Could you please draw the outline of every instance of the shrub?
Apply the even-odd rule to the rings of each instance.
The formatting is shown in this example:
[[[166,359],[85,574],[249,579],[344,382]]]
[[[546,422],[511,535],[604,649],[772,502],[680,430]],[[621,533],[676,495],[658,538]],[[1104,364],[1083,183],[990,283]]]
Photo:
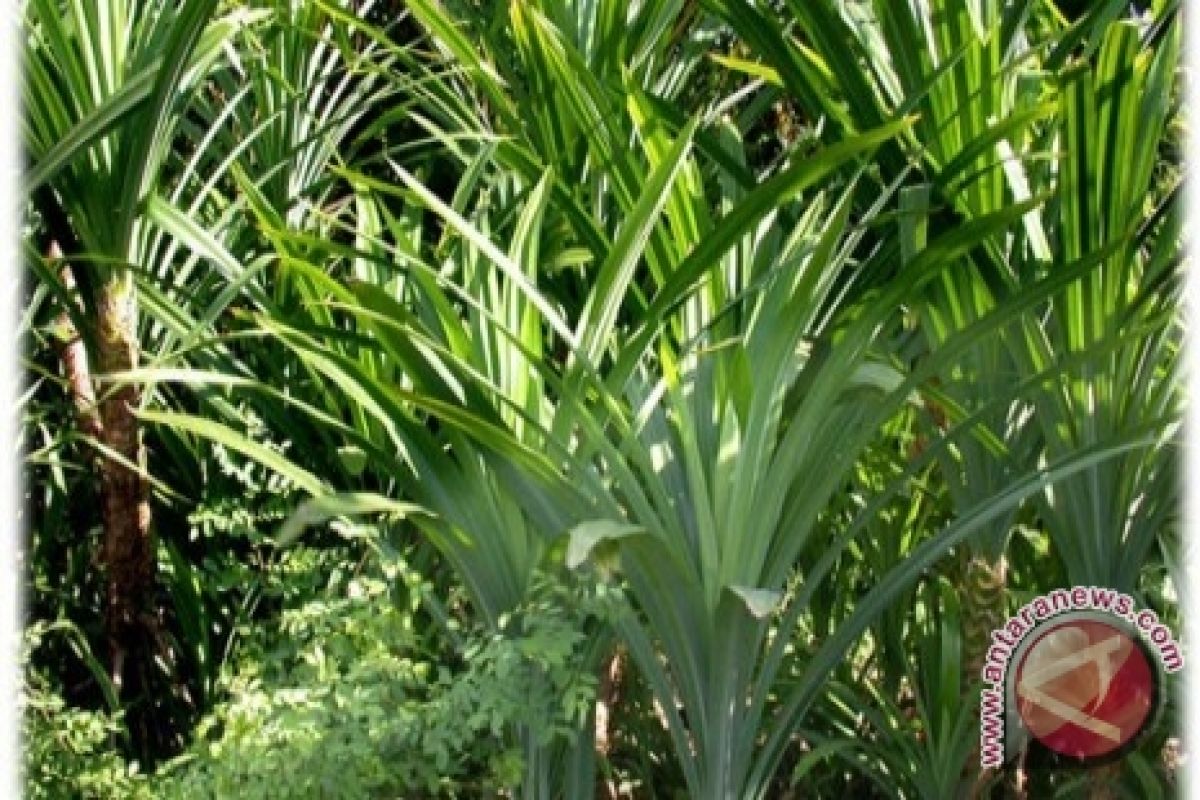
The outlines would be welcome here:
[[[163,798],[240,797],[358,798],[379,796],[478,795],[518,783],[524,764],[512,733],[520,725],[547,741],[572,734],[589,713],[594,689],[592,677],[579,669],[584,639],[579,620],[562,601],[564,590],[547,588],[547,599],[535,601],[509,617],[500,633],[468,632],[456,660],[433,652],[414,633],[412,604],[399,604],[388,574],[355,577],[341,597],[310,601],[283,613],[277,630],[248,641],[236,671],[225,680],[228,697],[199,726],[196,744],[162,772],[156,793]]]
[[[135,798],[146,796],[145,778],[138,771],[136,762],[126,762],[114,745],[125,733],[120,714],[99,710],[72,708],[65,702],[61,691],[43,671],[29,667],[31,658],[49,634],[62,630],[73,636],[75,629],[61,624],[36,623],[25,630],[21,650],[23,683],[18,700],[23,760],[22,796],[28,800],[109,800],[114,797]]]

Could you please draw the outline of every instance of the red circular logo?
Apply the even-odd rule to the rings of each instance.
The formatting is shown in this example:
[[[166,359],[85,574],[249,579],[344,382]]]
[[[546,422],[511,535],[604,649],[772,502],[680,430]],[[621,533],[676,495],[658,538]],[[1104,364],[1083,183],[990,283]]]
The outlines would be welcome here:
[[[1093,619],[1074,619],[1034,633],[1034,641],[1024,655],[1017,669],[1015,691],[1019,714],[1029,732],[1047,748],[1075,759],[1088,760],[1106,757],[1134,739],[1149,722],[1156,698],[1155,676],[1149,658],[1139,640],[1118,626]]]

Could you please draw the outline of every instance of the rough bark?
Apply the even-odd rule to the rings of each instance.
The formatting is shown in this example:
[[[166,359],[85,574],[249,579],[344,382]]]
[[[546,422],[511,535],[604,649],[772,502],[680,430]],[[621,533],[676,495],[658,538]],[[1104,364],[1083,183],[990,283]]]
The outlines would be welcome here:
[[[139,387],[131,383],[115,387],[105,387],[100,399],[101,441],[106,451],[100,463],[101,496],[104,537],[101,553],[107,579],[106,625],[114,683],[120,688],[123,678],[125,660],[130,651],[147,644],[147,633],[153,640],[157,621],[153,608],[155,561],[150,525],[151,519],[145,470],[145,457],[136,412],[140,399]],[[130,275],[118,272],[107,277],[98,288],[96,299],[96,343],[98,367],[103,375],[132,369],[137,366],[136,307]]]
[[[86,346],[68,311],[64,309],[58,317],[55,326],[59,341],[59,357],[63,364],[64,374],[76,412],[77,424],[83,433],[98,441],[102,440],[102,428]],[[75,297],[77,290],[73,270],[64,262],[59,269],[60,280],[68,295]],[[57,243],[52,241],[47,250],[48,257],[54,262],[62,259],[61,249]]]
[[[141,757],[148,766],[161,754],[173,751],[182,743],[178,735],[179,726],[169,719],[181,709],[195,709],[185,685],[179,680],[178,661],[156,593],[156,559],[152,531],[144,446],[136,413],[141,395],[137,385],[115,386],[104,376],[136,367],[138,354],[136,298],[131,274],[126,270],[91,269],[75,273],[69,260],[84,250],[53,194],[43,187],[35,196],[47,228],[42,249],[52,261],[59,261],[59,277],[67,295],[77,302],[74,318],[65,308],[56,321],[59,354],[80,431],[98,444],[86,454],[100,494],[102,541],[95,558],[105,579],[104,631],[109,661],[109,676],[120,698],[133,704],[127,709],[127,726]],[[181,705],[168,709],[164,701],[173,696]],[[76,320],[86,329],[76,330]]]
[[[1007,581],[1007,565],[1003,556],[994,559],[984,555],[974,554],[969,557],[964,572],[962,585],[967,590],[963,594],[964,654],[964,679],[969,685],[980,681],[992,630],[998,628],[1006,621],[1005,604]]]
[[[964,686],[973,689],[980,681],[992,630],[999,628],[1006,621],[1005,606],[1007,579],[1007,563],[1003,556],[993,558],[968,551],[962,570],[962,587],[963,653],[962,680]],[[968,760],[964,777],[970,789],[969,796],[973,798],[981,797],[995,774],[994,770],[980,771],[978,741]],[[1023,759],[1018,759],[1017,764],[1004,775],[1004,797],[1021,798],[1026,796]],[[977,724],[974,733],[979,733]]]
[[[621,701],[621,694],[624,681],[627,656],[624,647],[617,645],[602,670],[595,712],[595,746],[597,754],[601,759],[608,759],[614,746],[612,716]],[[619,788],[613,780],[602,777],[596,796],[610,800],[617,800],[620,796]]]

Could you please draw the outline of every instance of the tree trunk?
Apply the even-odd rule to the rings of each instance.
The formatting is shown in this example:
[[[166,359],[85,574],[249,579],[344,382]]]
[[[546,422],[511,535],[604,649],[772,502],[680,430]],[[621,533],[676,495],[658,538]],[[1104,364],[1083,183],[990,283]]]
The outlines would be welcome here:
[[[108,582],[105,626],[109,643],[112,677],[119,691],[123,681],[125,659],[130,652],[150,644],[157,626],[153,600],[155,564],[147,486],[144,476],[145,456],[135,412],[141,399],[137,385],[126,384],[117,388],[105,387],[100,399],[101,441],[105,449],[100,461],[103,531],[102,559]],[[131,274],[122,269],[106,277],[97,290],[96,348],[99,371],[105,375],[134,368],[137,363],[137,313]]]
[[[84,434],[97,441],[102,440],[102,426],[96,400],[87,350],[68,310],[64,309],[57,318],[55,331],[59,341],[59,357],[63,364],[64,373],[76,413],[77,423]],[[82,308],[75,298],[77,287],[73,271],[65,262],[59,269],[60,282],[78,310]],[[47,249],[48,259],[58,261],[62,259],[62,252],[57,242],[52,241]]]
[[[971,554],[965,567],[962,584],[966,591],[961,596],[963,601],[964,651],[964,680],[968,685],[977,684],[982,680],[981,672],[986,660],[992,630],[1000,627],[1006,620],[1005,604],[1007,581],[1007,563],[1003,556],[993,559],[983,554]]]
[[[137,385],[114,386],[105,376],[135,368],[138,360],[137,304],[132,272],[126,269],[88,271],[84,282],[65,260],[58,265],[60,281],[79,313],[74,316],[87,328],[81,332],[65,308],[54,326],[60,343],[59,354],[75,410],[78,428],[98,445],[87,455],[98,484],[103,537],[97,559],[105,580],[104,629],[109,661],[109,676],[118,697],[148,700],[129,709],[126,724],[145,764],[181,744],[163,699],[174,696],[188,708],[195,708],[185,686],[179,682],[177,658],[156,598],[156,554],[152,536],[145,452],[136,412],[142,395]],[[47,192],[41,192],[39,207],[49,228],[45,251],[53,262],[83,251],[57,201]],[[78,301],[77,276],[91,301],[86,307]]]
[[[970,691],[974,691],[980,684],[992,631],[1002,626],[1006,620],[1007,563],[1003,555],[996,558],[968,551],[961,573],[963,638],[962,684]],[[969,795],[974,798],[982,796],[994,773],[980,770],[978,740],[965,767],[965,785],[970,786]],[[1004,777],[1004,796],[1011,798],[1025,798],[1025,774],[1019,759],[1014,768]],[[978,723],[973,733],[978,736]]]
[[[615,732],[612,717],[620,703],[625,676],[627,655],[624,647],[618,644],[613,650],[602,670],[595,711],[595,745],[597,756],[601,759],[607,759],[611,754],[614,745],[613,736]],[[618,800],[620,796],[619,789],[614,780],[600,776],[601,785],[597,788],[596,797],[606,800]]]

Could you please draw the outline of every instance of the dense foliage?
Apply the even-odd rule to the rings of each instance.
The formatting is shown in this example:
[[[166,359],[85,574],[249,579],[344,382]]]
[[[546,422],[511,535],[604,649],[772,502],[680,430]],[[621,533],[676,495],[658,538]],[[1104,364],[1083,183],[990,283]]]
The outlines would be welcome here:
[[[24,786],[29,797],[424,797],[1163,796],[1176,790],[1177,682],[1168,676],[1162,719],[1126,758],[1084,771],[1031,746],[1007,772],[978,770],[979,671],[991,630],[1034,594],[1077,583],[1123,590],[1178,632],[1181,215],[1180,2],[1035,0],[593,0],[254,0],[22,0],[25,294],[20,330],[27,383],[21,401],[29,616],[23,650]]]

